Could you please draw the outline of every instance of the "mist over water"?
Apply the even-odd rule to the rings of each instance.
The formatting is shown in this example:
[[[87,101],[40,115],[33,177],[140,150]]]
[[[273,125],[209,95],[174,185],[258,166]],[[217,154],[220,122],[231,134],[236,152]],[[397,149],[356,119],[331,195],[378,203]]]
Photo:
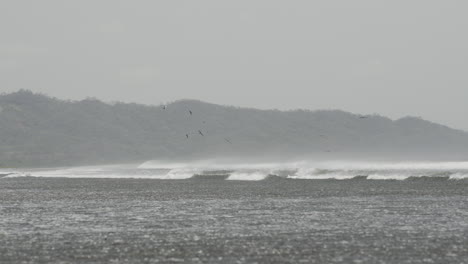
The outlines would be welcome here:
[[[322,179],[347,180],[356,179],[379,180],[437,179],[457,180],[468,179],[468,162],[375,162],[353,161],[324,161],[316,162],[312,161],[280,162],[264,162],[260,163],[250,162],[207,160],[184,162],[177,163],[160,161],[147,161],[142,164],[130,165],[94,166],[65,168],[37,169],[4,169],[0,171],[4,178],[21,177],[45,177],[50,178],[54,177],[67,178],[124,178],[147,179],[177,180],[190,179],[196,176],[203,176],[211,178],[222,177],[227,180],[256,181],[264,180],[270,177],[277,177],[287,179],[318,180]]]

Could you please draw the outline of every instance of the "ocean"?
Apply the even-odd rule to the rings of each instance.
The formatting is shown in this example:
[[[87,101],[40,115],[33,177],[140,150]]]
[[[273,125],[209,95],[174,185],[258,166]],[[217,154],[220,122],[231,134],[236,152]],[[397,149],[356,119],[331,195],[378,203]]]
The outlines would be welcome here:
[[[0,169],[0,263],[252,263],[468,263],[468,162],[427,162],[409,163],[347,162],[229,163],[206,161],[187,163],[169,163],[151,161],[143,164],[44,169]]]

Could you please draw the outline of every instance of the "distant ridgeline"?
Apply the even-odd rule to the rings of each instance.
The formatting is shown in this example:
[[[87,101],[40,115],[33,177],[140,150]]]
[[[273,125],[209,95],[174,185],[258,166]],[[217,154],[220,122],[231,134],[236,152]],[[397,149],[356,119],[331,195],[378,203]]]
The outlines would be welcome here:
[[[308,111],[302,110],[288,111],[264,110],[230,107],[189,100],[176,101],[166,106],[149,106],[136,104],[118,103],[108,104],[95,99],[88,99],[80,101],[65,101],[22,90],[16,93],[0,95],[0,167],[61,166],[145,161],[151,159],[173,159],[182,160],[227,157],[260,157],[265,159],[328,158],[352,159],[367,158],[428,159],[468,159],[468,133],[413,117],[407,117],[395,121],[381,116],[361,116],[341,111]]]

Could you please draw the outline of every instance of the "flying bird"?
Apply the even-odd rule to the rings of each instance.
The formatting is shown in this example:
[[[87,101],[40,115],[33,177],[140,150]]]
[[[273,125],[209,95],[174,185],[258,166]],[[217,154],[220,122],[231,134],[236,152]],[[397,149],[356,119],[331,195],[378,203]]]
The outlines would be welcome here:
[[[370,117],[368,116],[361,116],[363,115],[359,116],[360,119],[365,119]]]
[[[189,137],[189,135],[187,133],[186,136],[187,140]]]
[[[229,139],[225,138],[223,139],[230,144],[232,144],[232,143]]]
[[[166,110],[166,105],[163,105],[162,108],[164,110]]]
[[[205,136],[204,135],[201,130],[198,130],[198,131],[201,136]]]
[[[190,109],[189,111],[189,114],[192,115],[193,115],[193,113]]]

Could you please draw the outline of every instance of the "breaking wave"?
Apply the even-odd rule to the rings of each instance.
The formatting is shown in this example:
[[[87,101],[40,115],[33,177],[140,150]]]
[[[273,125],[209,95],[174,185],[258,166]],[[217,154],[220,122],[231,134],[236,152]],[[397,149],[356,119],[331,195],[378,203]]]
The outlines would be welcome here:
[[[456,173],[451,175],[450,175],[449,179],[457,180],[461,180],[468,179],[468,173]]]
[[[390,180],[468,180],[468,162],[383,163],[345,162],[308,162],[304,161],[284,163],[246,163],[224,162],[206,160],[186,163],[172,163],[156,161],[149,161],[139,165],[122,165],[43,169],[4,169],[0,171],[0,178],[25,177],[35,177],[86,178],[123,178],[173,180],[196,179],[220,179],[234,181],[261,181],[273,176],[293,180]]]
[[[266,179],[269,175],[268,173],[259,171],[255,171],[257,172],[234,172],[226,179],[229,180],[249,181],[258,181]]]

